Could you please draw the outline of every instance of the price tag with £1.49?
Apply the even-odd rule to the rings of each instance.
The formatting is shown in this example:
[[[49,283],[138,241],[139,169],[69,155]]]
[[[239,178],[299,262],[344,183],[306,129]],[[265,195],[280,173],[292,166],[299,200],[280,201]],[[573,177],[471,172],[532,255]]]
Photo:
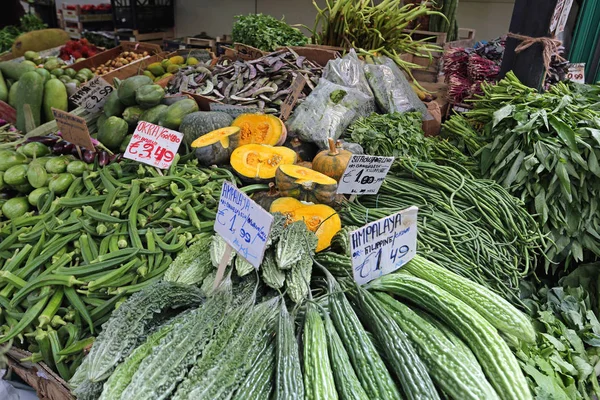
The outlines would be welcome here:
[[[343,175],[339,182],[337,193],[342,194],[362,195],[367,194],[377,194],[394,160],[394,157],[385,157],[365,155],[360,155],[354,154],[350,159]]]
[[[70,100],[79,106],[84,107],[88,112],[93,113],[97,112],[101,110],[111,92],[115,90],[107,81],[100,77],[96,76],[79,89],[75,94],[70,97]]]
[[[144,121],[140,121],[135,130],[124,154],[125,158],[144,163],[161,169],[165,169],[169,167],[173,161],[181,143],[183,137],[182,133],[153,124]]]
[[[416,255],[417,237],[417,218],[418,208],[413,206],[405,210],[370,223],[356,230],[349,233],[354,280],[361,285],[382,276],[390,273],[402,267]]]

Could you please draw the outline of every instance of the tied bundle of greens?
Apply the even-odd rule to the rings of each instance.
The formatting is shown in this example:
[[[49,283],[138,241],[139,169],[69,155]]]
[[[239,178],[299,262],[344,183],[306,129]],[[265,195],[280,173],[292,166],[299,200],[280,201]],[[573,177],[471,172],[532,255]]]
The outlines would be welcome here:
[[[535,213],[538,223],[551,239],[547,253],[549,259],[555,262],[564,262],[567,269],[571,261],[592,261],[600,257],[600,212],[598,212],[600,188],[600,109],[598,101],[599,86],[558,83],[548,92],[540,93],[521,84],[514,74],[510,73],[495,86],[483,85],[484,94],[474,101],[474,109],[466,113],[465,118],[453,117],[445,126],[446,133],[459,139],[471,153],[478,157],[482,175],[499,183],[514,195],[522,199],[531,213]],[[547,271],[551,263],[546,263]]]
[[[375,113],[367,117],[358,119],[348,129],[350,141],[361,145],[367,154],[375,154],[383,156],[409,157],[422,161],[433,161],[439,164],[450,164],[472,171],[476,170],[476,164],[473,158],[465,155],[456,147],[448,141],[437,136],[433,137],[425,137],[422,127],[422,117],[420,112],[408,112],[379,115]]]
[[[302,34],[299,30],[290,26],[282,20],[278,20],[269,15],[257,14],[251,14],[244,16],[236,16],[236,21],[233,26],[233,38],[234,42],[245,44],[259,49],[264,51],[271,52],[280,47],[289,46],[300,46],[304,45],[308,42],[308,38]]]

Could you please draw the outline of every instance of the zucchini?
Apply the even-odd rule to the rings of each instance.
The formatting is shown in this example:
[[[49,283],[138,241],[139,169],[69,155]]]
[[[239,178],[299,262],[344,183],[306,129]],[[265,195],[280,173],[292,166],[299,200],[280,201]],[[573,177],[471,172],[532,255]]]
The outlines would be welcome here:
[[[304,389],[297,341],[294,332],[294,321],[287,310],[285,303],[282,301],[278,322],[277,339],[277,350],[275,380],[275,390],[273,400],[304,400]]]
[[[416,255],[411,261],[404,266],[404,270],[419,278],[423,279],[445,290],[470,306],[493,325],[496,329],[515,336],[528,343],[535,343],[536,335],[533,325],[526,315],[517,309],[510,303],[484,286],[456,274],[422,257]]]
[[[367,395],[372,399],[391,400],[400,399],[401,395],[393,379],[380,356],[369,333],[364,329],[347,298],[342,291],[340,286],[330,275],[328,279],[329,293],[329,307],[332,320],[341,339],[360,382]]]
[[[341,400],[370,400],[360,383],[353,368],[347,353],[339,336],[328,314],[324,312],[325,326],[325,330],[327,335],[328,351],[335,383],[338,394]]]
[[[308,302],[307,307],[303,336],[304,354],[304,378],[305,400],[337,400],[338,396],[332,371],[328,355],[326,334],[324,324],[319,313],[314,304]]]
[[[379,292],[374,294],[380,302],[391,314],[393,318],[409,338],[437,385],[452,398],[464,400],[470,399],[475,400],[483,399],[490,400],[498,400],[499,397],[483,373],[478,362],[472,362],[455,344],[433,325],[420,317],[408,307],[384,293]]]
[[[506,343],[490,323],[467,304],[435,285],[419,278],[403,273],[394,273],[379,278],[368,285],[370,289],[389,292],[406,299],[437,317],[453,329],[470,347],[501,399],[506,400],[532,399],[526,380],[515,357]]]
[[[383,350],[390,367],[395,374],[407,399],[439,399],[439,396],[425,366],[410,343],[406,335],[387,311],[382,309],[377,301],[371,293],[359,287],[356,299],[359,306],[360,316],[364,324],[370,327],[377,341]]]

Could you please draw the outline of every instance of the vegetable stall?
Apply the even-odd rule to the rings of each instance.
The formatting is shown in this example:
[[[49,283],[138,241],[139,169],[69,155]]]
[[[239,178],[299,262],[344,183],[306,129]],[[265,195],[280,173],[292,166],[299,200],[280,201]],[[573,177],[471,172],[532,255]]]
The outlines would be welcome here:
[[[590,399],[600,396],[597,374],[600,369],[598,187],[600,147],[600,86],[562,81],[541,92],[524,86],[512,72],[498,81],[496,63],[487,64],[482,50],[446,52],[448,79],[456,84],[454,94],[473,105],[471,111],[446,118],[439,135],[425,135],[424,121],[432,119],[424,100],[432,100],[410,73],[416,66],[402,58],[402,54],[426,57],[441,49],[427,40],[414,40],[404,29],[426,15],[443,31],[456,32],[455,7],[449,0],[438,9],[388,0],[377,6],[364,2],[337,0],[319,10],[310,45],[299,29],[266,15],[236,16],[233,32],[239,46],[220,57],[191,51],[161,52],[152,47],[126,45],[103,52],[83,41],[67,43],[58,57],[28,51],[22,59],[0,62],[0,344],[11,368],[31,368],[34,377],[49,370],[64,399],[120,399]],[[470,57],[478,62],[470,71],[480,85],[461,97],[459,73]]]

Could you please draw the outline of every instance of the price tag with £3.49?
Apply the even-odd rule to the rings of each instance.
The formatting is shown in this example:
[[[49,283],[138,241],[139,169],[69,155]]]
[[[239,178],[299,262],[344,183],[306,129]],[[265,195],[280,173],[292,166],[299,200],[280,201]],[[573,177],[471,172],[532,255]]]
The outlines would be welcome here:
[[[377,194],[394,160],[394,157],[385,157],[365,155],[360,155],[354,154],[350,159],[343,175],[339,182],[337,193],[342,194],[362,195],[367,194]]]
[[[140,121],[135,130],[124,154],[125,158],[151,165],[161,169],[165,169],[169,167],[173,161],[181,143],[183,137],[182,133],[153,124],[144,121]]]
[[[418,208],[414,206],[397,213],[372,222],[356,230],[349,233],[354,280],[361,285],[382,276],[390,273],[402,267],[416,255],[417,237],[417,218]]]

